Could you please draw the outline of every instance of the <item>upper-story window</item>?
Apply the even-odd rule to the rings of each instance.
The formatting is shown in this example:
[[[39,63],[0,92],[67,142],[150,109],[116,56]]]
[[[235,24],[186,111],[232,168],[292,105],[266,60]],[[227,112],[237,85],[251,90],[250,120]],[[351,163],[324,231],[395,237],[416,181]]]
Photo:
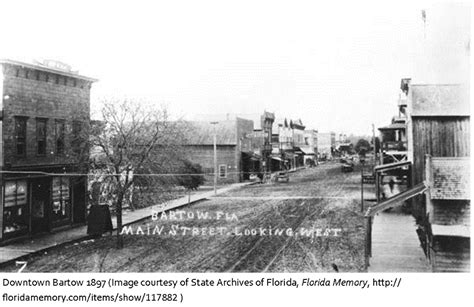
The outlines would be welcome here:
[[[65,121],[63,120],[57,120],[55,121],[55,125],[56,153],[57,155],[61,155],[64,154],[65,142]]]
[[[81,145],[83,141],[83,123],[80,121],[75,120],[74,122],[73,120],[72,131],[72,148],[74,152],[74,153],[79,154],[81,153]]]
[[[38,118],[36,122],[36,126],[37,144],[37,154],[40,155],[46,155],[47,139],[47,119],[39,118]]]
[[[27,123],[27,117],[15,117],[15,131],[16,151],[16,155],[21,156],[26,156],[26,145]]]

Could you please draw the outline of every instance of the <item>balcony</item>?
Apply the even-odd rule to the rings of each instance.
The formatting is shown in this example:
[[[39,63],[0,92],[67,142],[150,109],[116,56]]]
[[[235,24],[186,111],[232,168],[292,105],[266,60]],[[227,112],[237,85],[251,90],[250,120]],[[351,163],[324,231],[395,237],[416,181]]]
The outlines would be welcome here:
[[[406,124],[407,118],[404,116],[394,116],[392,119],[392,123],[399,123]]]
[[[407,142],[405,141],[387,141],[382,143],[382,147],[383,151],[407,151]]]
[[[408,98],[407,96],[408,90],[408,85],[406,85],[406,87],[402,84],[401,90],[399,94],[398,104],[399,108],[401,106],[407,106],[407,102]]]

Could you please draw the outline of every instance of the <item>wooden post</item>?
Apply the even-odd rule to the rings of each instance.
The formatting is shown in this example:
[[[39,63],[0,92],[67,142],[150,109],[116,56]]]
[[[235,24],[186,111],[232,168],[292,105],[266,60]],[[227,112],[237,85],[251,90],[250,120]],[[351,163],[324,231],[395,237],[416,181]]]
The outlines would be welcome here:
[[[374,167],[377,163],[376,164],[377,159],[376,141],[375,130],[375,126],[373,122],[372,125],[373,138],[374,154]],[[380,146],[380,143],[379,144]]]
[[[431,200],[430,188],[432,184],[433,179],[432,176],[432,160],[431,156],[428,154],[426,155],[425,156],[425,182],[427,183],[428,187],[427,191],[425,192],[426,206],[426,213],[428,216],[428,221],[430,224],[433,223],[434,218],[433,213],[434,215],[434,210],[432,201]]]
[[[369,256],[372,257],[372,220],[373,220],[372,216],[369,216],[368,220],[369,226]]]
[[[369,260],[372,255],[371,250],[371,240],[372,234],[371,236],[372,230],[372,218],[370,215],[365,217],[366,222],[366,226],[365,251],[365,268],[367,269],[370,265],[370,260]]]
[[[375,185],[376,191],[376,200],[378,204],[380,201],[380,195],[379,195],[380,193],[379,188],[380,190],[380,186],[379,179],[380,181],[379,174],[376,170],[375,172],[375,183],[376,187]]]
[[[432,172],[433,168],[432,163],[432,159],[431,155],[427,154],[425,156],[425,182],[428,186],[428,187],[425,193],[426,207],[426,212],[429,223],[432,224],[434,221],[434,208],[433,203],[431,199],[431,187],[433,183],[433,176]],[[430,234],[426,233],[425,235],[426,241],[426,253],[432,269],[433,271],[435,263],[433,257],[436,255],[431,253],[432,240],[431,230]],[[432,228],[430,224],[430,229]]]
[[[214,131],[213,136],[213,149],[214,155],[213,159],[214,165],[214,195],[217,195],[217,143],[216,128],[216,124],[218,124],[218,122],[211,122],[211,123],[213,126]]]

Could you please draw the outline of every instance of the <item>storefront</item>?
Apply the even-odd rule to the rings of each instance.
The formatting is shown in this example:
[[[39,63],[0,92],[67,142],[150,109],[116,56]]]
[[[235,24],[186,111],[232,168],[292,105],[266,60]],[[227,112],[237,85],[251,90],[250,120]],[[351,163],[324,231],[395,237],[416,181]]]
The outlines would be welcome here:
[[[308,146],[304,146],[306,147],[301,147],[301,151],[303,152],[304,156],[304,165],[307,166],[312,166],[318,163],[316,157],[315,152],[312,147]]]
[[[4,244],[20,238],[27,238],[40,233],[55,231],[62,227],[69,227],[77,223],[84,223],[86,216],[87,176],[71,176],[77,173],[87,173],[86,169],[89,158],[87,143],[90,118],[90,96],[92,84],[98,80],[80,75],[67,64],[51,60],[39,61],[32,63],[1,59],[0,64],[0,198],[0,244]]]
[[[242,172],[243,180],[249,180],[251,175],[255,175],[261,173],[262,173],[261,162],[262,159],[261,156],[252,152],[242,152]]]
[[[303,167],[304,165],[304,152],[302,151],[300,147],[294,147],[294,167],[296,168]]]
[[[289,169],[288,170],[297,168],[296,167],[296,156],[293,151],[284,151],[283,156],[284,163],[285,169]]]
[[[51,231],[64,226],[72,226],[73,224],[85,222],[86,204],[86,179],[68,176],[65,174],[59,174],[56,176],[32,176],[24,177],[18,176],[14,178],[4,177],[2,189],[2,200],[0,224],[1,228],[1,232],[0,241],[4,241]]]

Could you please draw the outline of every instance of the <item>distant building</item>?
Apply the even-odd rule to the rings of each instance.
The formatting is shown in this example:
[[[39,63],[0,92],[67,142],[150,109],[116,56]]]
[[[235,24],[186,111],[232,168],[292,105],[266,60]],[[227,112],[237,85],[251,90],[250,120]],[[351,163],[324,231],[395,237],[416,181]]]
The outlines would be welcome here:
[[[275,114],[265,111],[260,117],[256,119],[257,123],[254,122],[254,126],[260,128],[255,128],[253,132],[249,137],[251,137],[252,148],[252,152],[256,155],[260,157],[260,163],[259,167],[261,172],[268,172],[275,171],[275,169],[272,169],[272,156],[271,158],[272,150],[272,145],[273,123],[275,119]]]
[[[259,165],[260,157],[254,156],[252,152],[250,135],[253,133],[254,127],[253,121],[240,118],[219,121],[214,124],[209,121],[193,121],[189,122],[189,126],[184,147],[186,157],[192,162],[200,164],[206,174],[205,178],[209,183],[213,183],[214,173],[214,135],[216,136],[218,184],[231,183],[236,183],[248,178],[250,173],[258,171]]]
[[[304,156],[305,154],[301,148],[305,146],[305,140],[304,136],[305,132],[305,127],[300,119],[296,120],[291,120],[290,122],[290,126],[292,130],[293,134],[293,141],[294,155],[295,153],[294,160],[294,166],[296,167],[300,167],[304,166]]]
[[[332,159],[336,144],[336,137],[334,132],[330,132],[328,133],[318,133],[318,151],[320,158],[325,159]]]
[[[282,162],[287,168],[294,168],[304,166],[304,153],[300,148],[305,146],[305,141],[304,134],[305,128],[300,119],[293,121],[286,118],[281,118],[276,120],[277,133],[275,133],[273,137],[275,143],[277,136],[278,138],[278,144],[273,143],[273,149],[272,153],[275,158],[280,154]]]
[[[305,164],[305,165],[308,164],[307,160],[311,160],[317,163],[318,141],[318,131],[313,129],[309,130],[305,130],[304,133],[304,143],[305,143],[301,148],[304,154]]]
[[[0,198],[0,241],[7,241],[50,231],[57,228],[85,222],[87,199],[87,176],[67,176],[68,173],[87,172],[88,153],[87,134],[90,118],[90,91],[92,83],[97,80],[74,73],[68,65],[53,61],[32,64],[9,60],[0,60],[0,129],[1,133],[0,152],[0,177],[2,186]]]
[[[335,148],[338,154],[343,156],[348,154],[352,152],[354,144],[351,143],[346,134],[340,133],[337,138],[335,144]]]
[[[278,159],[280,163],[282,168],[294,168],[295,162],[294,146],[293,148],[294,141],[293,138],[294,136],[292,127],[290,126],[290,122],[285,118],[280,118],[275,121],[277,130],[273,137],[273,145],[272,155],[274,159]]]

